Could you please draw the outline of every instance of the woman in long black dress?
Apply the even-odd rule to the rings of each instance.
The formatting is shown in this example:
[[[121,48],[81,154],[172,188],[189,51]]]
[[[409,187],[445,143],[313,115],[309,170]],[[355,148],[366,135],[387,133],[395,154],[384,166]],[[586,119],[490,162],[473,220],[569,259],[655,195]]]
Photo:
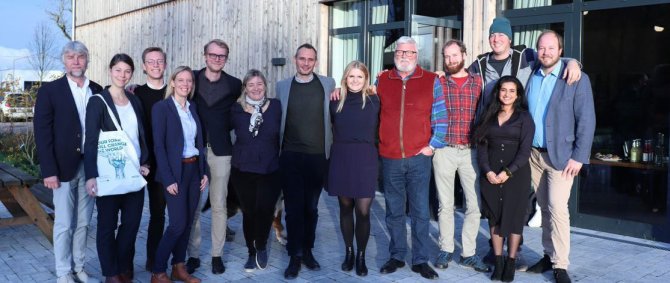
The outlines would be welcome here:
[[[477,143],[480,172],[484,173],[480,180],[483,208],[483,213],[489,220],[490,231],[494,252],[496,257],[495,266],[491,280],[501,280],[505,282],[511,282],[514,278],[516,255],[523,230],[527,205],[527,197],[530,190],[530,168],[528,163],[535,126],[529,113],[523,86],[519,80],[511,76],[504,76],[496,83],[493,93],[497,95],[486,110],[485,115],[475,131],[474,139]],[[503,257],[503,244],[504,238],[508,238],[508,258]]]
[[[357,252],[355,260],[356,274],[360,276],[366,276],[368,271],[365,261],[365,251],[370,231],[370,225],[369,214],[371,202],[374,197],[378,174],[378,153],[375,145],[380,105],[379,98],[371,93],[369,86],[369,73],[367,68],[362,62],[353,61],[347,65],[342,78],[339,101],[330,104],[331,118],[333,125],[333,143],[331,149],[327,188],[330,196],[338,196],[340,211],[340,225],[346,248],[346,253],[342,268],[343,272],[353,270],[354,262],[353,244],[354,230],[356,235]],[[355,226],[353,213],[355,207],[356,221]]]

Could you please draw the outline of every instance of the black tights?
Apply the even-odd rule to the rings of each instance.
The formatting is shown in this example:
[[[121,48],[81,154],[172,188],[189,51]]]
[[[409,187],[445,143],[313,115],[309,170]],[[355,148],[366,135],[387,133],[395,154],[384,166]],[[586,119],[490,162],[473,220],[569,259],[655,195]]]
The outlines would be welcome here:
[[[354,225],[353,211],[355,205],[356,217],[355,229],[357,249],[359,251],[365,251],[370,233],[370,217],[369,215],[372,198],[362,198],[354,199],[346,197],[338,197],[340,208],[340,225],[346,248],[347,247],[353,247]]]

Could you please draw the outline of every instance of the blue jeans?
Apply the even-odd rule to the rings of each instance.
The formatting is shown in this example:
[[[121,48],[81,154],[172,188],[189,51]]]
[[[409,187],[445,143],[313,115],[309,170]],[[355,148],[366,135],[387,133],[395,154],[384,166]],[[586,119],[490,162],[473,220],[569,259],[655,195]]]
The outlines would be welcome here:
[[[429,186],[432,163],[431,157],[423,155],[419,155],[403,159],[394,159],[382,158],[382,164],[384,191],[386,203],[386,224],[391,237],[389,249],[392,258],[405,262],[408,249],[406,235],[406,204],[409,199],[409,215],[411,219],[412,253],[412,264],[414,265],[428,262],[429,226]]]

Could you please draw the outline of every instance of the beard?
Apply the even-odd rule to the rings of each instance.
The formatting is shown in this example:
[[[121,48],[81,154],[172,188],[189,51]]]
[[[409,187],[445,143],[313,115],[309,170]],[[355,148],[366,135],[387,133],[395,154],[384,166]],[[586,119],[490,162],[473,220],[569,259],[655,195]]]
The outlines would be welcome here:
[[[79,70],[75,71],[71,71],[67,73],[72,77],[79,78],[84,76],[85,70]]]
[[[542,67],[548,69],[553,67],[557,64],[560,59],[561,58],[557,56],[557,57],[552,60],[553,59],[547,58],[541,58]],[[546,61],[547,60],[548,60],[550,61]],[[544,63],[546,62],[546,64]]]
[[[459,62],[461,63],[449,65],[448,66],[445,62],[445,68],[449,74],[453,74],[457,73],[463,69],[464,67],[464,61]]]
[[[412,62],[411,60],[403,59],[396,59],[394,63],[397,70],[401,72],[410,72],[414,71],[417,65],[416,61]],[[400,63],[405,63],[406,61],[407,65],[405,66],[404,66]]]

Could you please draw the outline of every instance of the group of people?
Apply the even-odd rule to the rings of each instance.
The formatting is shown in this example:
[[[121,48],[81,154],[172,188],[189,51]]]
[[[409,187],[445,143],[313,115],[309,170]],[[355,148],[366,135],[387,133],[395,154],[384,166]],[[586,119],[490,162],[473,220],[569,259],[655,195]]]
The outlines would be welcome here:
[[[508,19],[496,18],[489,30],[490,53],[481,55],[466,69],[467,48],[460,40],[449,40],[443,47],[445,75],[439,75],[417,66],[418,50],[415,40],[405,35],[395,42],[394,68],[378,74],[373,84],[368,68],[360,61],[348,63],[337,90],[334,79],[316,74],[317,50],[309,43],[299,46],[294,56],[296,74],[277,83],[273,95],[262,72],[252,69],[240,80],[223,71],[231,50],[225,42],[214,38],[203,47],[204,69],[196,70],[180,65],[165,80],[167,54],[159,47],[149,47],[142,53],[142,67],[148,82],[130,92],[128,85],[136,68],[131,57],[123,53],[114,55],[109,65],[110,87],[104,88],[85,77],[89,52],[78,40],[67,43],[61,52],[66,75],[39,88],[35,109],[34,127],[44,186],[53,190],[55,210],[54,249],[58,282],[88,282],[89,276],[84,270],[86,237],[95,199],[98,221],[96,244],[104,282],[131,282],[134,276],[133,261],[145,194],[143,188],[126,194],[97,196],[97,151],[100,131],[122,131],[127,134],[140,162],[140,174],[146,177],[151,217],[148,228],[146,269],[152,273],[151,282],[201,282],[191,274],[199,267],[201,193],[208,189],[212,209],[211,264],[213,274],[225,273],[222,256],[227,224],[226,202],[229,179],[239,201],[248,256],[243,270],[266,269],[269,259],[267,243],[277,201],[283,194],[289,262],[283,277],[295,279],[303,266],[313,271],[321,268],[314,255],[319,199],[323,188],[340,203],[339,221],[345,250],[341,269],[364,277],[369,272],[364,258],[370,233],[370,211],[380,172],[386,203],[386,226],[390,236],[389,259],[379,270],[383,275],[404,267],[408,252],[406,216],[411,218],[411,270],[433,280],[439,276],[428,263],[430,253],[428,197],[431,175],[434,171],[439,203],[439,250],[433,266],[446,269],[454,254],[454,178],[457,171],[464,191],[466,207],[459,264],[483,273],[491,269],[476,253],[476,239],[482,213],[489,221],[493,263],[491,279],[512,282],[528,209],[528,199],[534,188],[542,214],[544,257],[527,271],[540,273],[552,269],[557,282],[571,282],[567,272],[570,243],[568,201],[573,179],[588,160],[595,124],[590,82],[575,59],[561,59],[562,37],[554,31],[544,31],[539,37],[535,49],[511,47],[512,30]],[[170,219],[165,229],[165,208]],[[171,256],[171,275],[166,274]]]

